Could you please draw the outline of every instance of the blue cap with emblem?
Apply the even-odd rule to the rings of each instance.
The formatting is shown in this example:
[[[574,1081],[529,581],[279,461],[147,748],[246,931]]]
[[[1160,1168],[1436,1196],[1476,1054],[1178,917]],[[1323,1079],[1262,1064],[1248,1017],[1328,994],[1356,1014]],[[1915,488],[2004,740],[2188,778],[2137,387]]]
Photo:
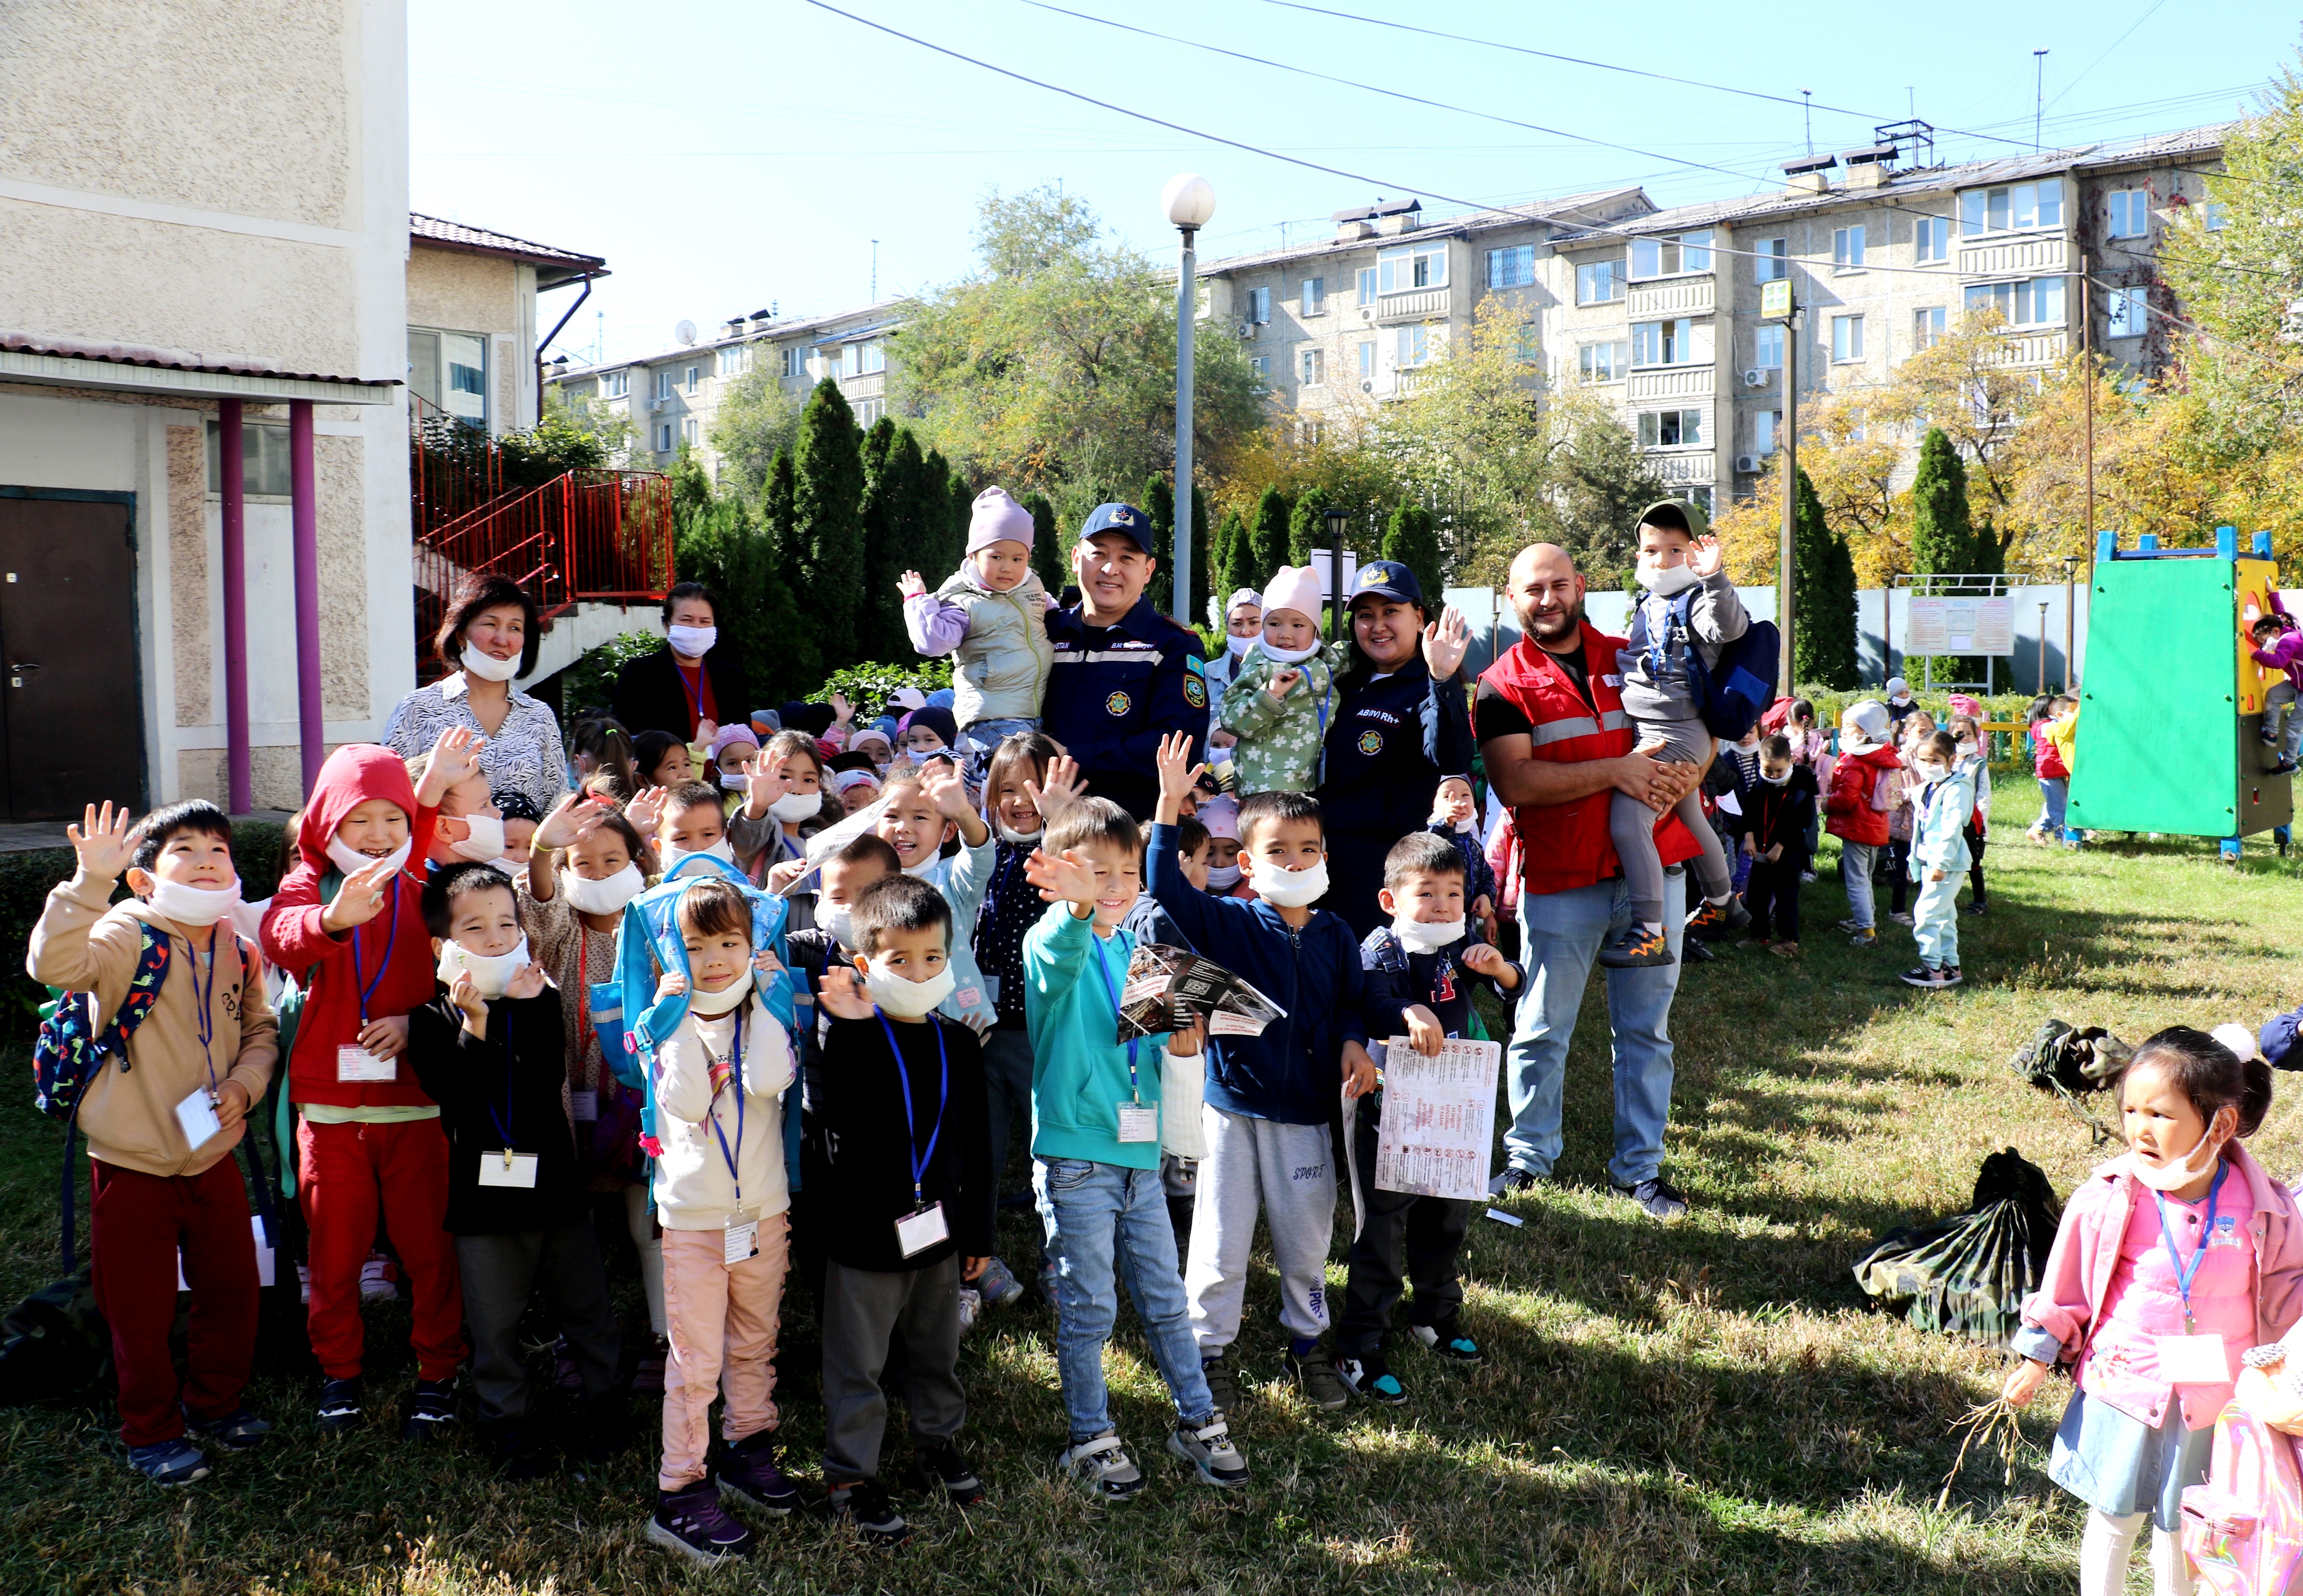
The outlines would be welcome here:
[[[1112,502],[1099,506],[1089,517],[1081,534],[1081,542],[1086,542],[1105,532],[1115,532],[1129,536],[1148,556],[1157,553],[1152,545],[1152,525],[1146,512],[1126,503]]]
[[[1360,565],[1352,585],[1351,601],[1355,603],[1360,598],[1372,595],[1427,608],[1426,601],[1419,581],[1408,566],[1395,561],[1377,560]]]

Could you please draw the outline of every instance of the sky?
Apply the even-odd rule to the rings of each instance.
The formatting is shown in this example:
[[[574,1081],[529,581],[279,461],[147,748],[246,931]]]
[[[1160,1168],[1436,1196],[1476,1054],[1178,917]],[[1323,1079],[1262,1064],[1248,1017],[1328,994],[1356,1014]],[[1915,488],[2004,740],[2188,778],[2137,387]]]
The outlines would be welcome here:
[[[1168,177],[1196,171],[1213,185],[1218,209],[1200,241],[1202,261],[1317,239],[1332,211],[1384,196],[1422,197],[1427,223],[1461,209],[1639,183],[1662,206],[1780,187],[1783,160],[1871,144],[1874,126],[1915,115],[1936,125],[1939,161],[2028,151],[2036,117],[2048,148],[2229,121],[2296,52],[2296,13],[2262,0],[2099,0],[2095,4],[1951,0],[1896,6],[1787,0],[1768,7],[1663,0],[1559,7],[1467,0],[1443,8],[1390,0],[832,0],[847,16],[802,0],[681,0],[644,7],[568,0],[545,10],[449,0],[409,0],[412,208],[607,258],[611,271],[553,348],[575,358],[626,359],[671,348],[677,322],[713,324],[772,306],[784,317],[836,312],[968,274],[976,206],[986,194],[1057,185],[1088,200],[1118,239],[1166,257],[1177,245],[1159,203]],[[945,55],[853,19],[860,18],[1109,105],[1108,109]],[[569,289],[543,298],[546,330],[575,298]]]

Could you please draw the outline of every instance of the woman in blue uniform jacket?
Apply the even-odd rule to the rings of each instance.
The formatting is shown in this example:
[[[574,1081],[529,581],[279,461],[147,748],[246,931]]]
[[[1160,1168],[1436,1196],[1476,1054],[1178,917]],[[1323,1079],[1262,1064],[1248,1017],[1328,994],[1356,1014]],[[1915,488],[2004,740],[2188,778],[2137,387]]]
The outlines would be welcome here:
[[[1326,735],[1319,797],[1322,806],[1332,891],[1324,904],[1342,916],[1361,937],[1390,922],[1378,903],[1384,856],[1398,837],[1426,827],[1442,777],[1469,775],[1475,752],[1460,668],[1471,639],[1468,626],[1450,610],[1432,626],[1419,581],[1407,566],[1377,560],[1360,567],[1350,600],[1350,659],[1337,682],[1338,701]]]

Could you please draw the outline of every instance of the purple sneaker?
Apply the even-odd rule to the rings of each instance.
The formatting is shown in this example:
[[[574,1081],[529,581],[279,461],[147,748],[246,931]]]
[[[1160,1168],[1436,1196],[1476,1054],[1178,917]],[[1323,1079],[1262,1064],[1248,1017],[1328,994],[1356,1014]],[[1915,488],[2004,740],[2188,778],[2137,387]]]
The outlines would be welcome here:
[[[675,1492],[657,1491],[657,1508],[645,1531],[649,1541],[707,1567],[750,1552],[754,1539],[752,1533],[725,1511],[713,1482],[707,1478]]]
[[[778,1466],[772,1433],[763,1430],[732,1445],[715,1476],[721,1496],[781,1517],[799,1505],[799,1491]]]

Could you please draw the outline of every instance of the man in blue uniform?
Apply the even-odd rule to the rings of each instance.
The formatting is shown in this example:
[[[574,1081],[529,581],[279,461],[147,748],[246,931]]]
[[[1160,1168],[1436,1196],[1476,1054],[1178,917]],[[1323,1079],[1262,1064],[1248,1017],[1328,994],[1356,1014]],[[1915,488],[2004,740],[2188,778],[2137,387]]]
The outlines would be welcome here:
[[[1049,612],[1045,621],[1054,654],[1042,706],[1042,728],[1076,760],[1089,794],[1113,800],[1139,819],[1150,818],[1159,792],[1153,757],[1162,735],[1178,730],[1191,735],[1195,758],[1203,757],[1209,724],[1209,697],[1199,636],[1190,629],[1159,614],[1143,592],[1156,567],[1150,517],[1132,505],[1107,502],[1089,517],[1074,555],[1081,602]]]

